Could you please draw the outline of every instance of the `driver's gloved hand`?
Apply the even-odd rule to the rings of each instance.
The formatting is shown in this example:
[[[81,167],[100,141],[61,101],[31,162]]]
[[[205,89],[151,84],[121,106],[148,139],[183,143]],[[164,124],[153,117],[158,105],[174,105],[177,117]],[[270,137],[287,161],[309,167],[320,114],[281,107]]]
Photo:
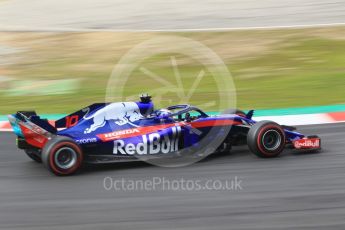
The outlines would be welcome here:
[[[186,113],[185,118],[186,123],[187,122],[191,122],[192,120],[191,115],[190,117],[190,113]]]

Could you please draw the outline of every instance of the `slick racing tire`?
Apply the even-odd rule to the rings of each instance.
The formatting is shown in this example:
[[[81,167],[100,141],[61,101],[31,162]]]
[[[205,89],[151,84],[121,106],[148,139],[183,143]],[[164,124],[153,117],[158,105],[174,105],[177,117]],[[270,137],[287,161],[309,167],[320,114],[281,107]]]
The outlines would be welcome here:
[[[53,173],[58,176],[65,176],[73,174],[79,170],[83,162],[83,154],[81,148],[71,139],[67,137],[57,136],[48,141],[44,147],[42,153],[42,161],[44,165],[47,169]]]
[[[247,143],[249,148],[253,153],[259,157],[266,158],[271,158],[276,157],[284,150],[285,146],[285,133],[282,127],[276,123],[271,121],[260,121],[252,126],[249,131],[247,135]]]
[[[34,149],[25,149],[24,151],[29,158],[38,163],[42,163],[42,161],[39,151]]]
[[[235,114],[239,116],[245,117],[246,115],[247,114],[243,111],[238,109],[228,109],[224,111],[220,114]]]

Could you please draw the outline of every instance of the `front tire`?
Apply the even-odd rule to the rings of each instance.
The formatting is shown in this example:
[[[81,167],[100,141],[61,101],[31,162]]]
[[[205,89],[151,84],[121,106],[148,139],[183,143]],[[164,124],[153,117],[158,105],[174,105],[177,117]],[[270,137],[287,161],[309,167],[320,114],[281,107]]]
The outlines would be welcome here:
[[[266,158],[271,158],[276,157],[284,150],[285,146],[285,133],[282,127],[276,123],[271,121],[261,121],[254,124],[250,129],[247,136],[247,143],[249,148],[253,153],[259,157]]]
[[[42,151],[42,161],[44,165],[47,169],[53,173],[58,176],[64,176],[71,175],[78,171],[82,165],[83,159],[83,154],[81,148],[71,139],[67,137],[58,136],[51,139],[45,146]]]

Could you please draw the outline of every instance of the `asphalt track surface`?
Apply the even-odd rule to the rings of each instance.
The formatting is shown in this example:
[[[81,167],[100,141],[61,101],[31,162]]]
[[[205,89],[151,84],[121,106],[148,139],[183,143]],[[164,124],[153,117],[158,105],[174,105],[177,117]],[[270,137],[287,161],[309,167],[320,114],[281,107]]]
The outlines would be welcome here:
[[[48,31],[109,30],[161,30],[234,28],[267,27],[330,24],[344,23],[345,1],[339,0],[226,0],[176,0],[170,1],[152,0],[60,0],[0,0],[0,30],[29,31]]]
[[[154,229],[307,229],[345,229],[345,138],[344,134],[345,124],[331,124],[300,127],[300,131],[310,134],[321,134],[324,149],[322,153],[307,154],[295,153],[287,150],[277,159],[259,159],[253,155],[244,147],[234,149],[232,153],[213,157],[190,166],[181,168],[162,168],[140,163],[112,164],[107,166],[86,167],[81,174],[69,177],[57,177],[52,175],[41,165],[30,160],[20,151],[16,149],[12,133],[0,133],[0,229]],[[124,191],[106,190],[103,185],[104,178],[132,180],[151,180],[156,176],[173,181],[183,178],[187,180],[225,180],[237,177],[241,180],[241,189],[224,191],[208,190],[196,191],[164,190],[159,185],[154,191]]]

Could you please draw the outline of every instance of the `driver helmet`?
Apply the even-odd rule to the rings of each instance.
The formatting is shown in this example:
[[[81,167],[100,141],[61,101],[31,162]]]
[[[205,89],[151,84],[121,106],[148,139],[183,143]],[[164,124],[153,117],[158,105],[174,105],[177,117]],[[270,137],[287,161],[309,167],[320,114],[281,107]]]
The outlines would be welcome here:
[[[156,112],[157,116],[162,117],[167,117],[171,115],[172,113],[170,110],[166,109],[161,109]]]

